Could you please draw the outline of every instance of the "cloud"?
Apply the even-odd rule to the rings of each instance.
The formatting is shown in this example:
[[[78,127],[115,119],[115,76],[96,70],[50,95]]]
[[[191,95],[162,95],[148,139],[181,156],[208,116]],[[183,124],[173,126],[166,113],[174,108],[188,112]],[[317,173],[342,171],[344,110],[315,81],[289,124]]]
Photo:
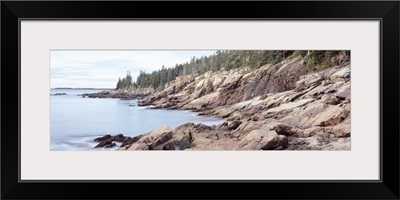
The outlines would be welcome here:
[[[51,87],[91,87],[114,88],[119,77],[124,77],[129,70],[135,80],[139,74],[140,70],[150,72],[160,69],[163,65],[166,67],[172,67],[180,63],[188,62],[192,56],[198,57],[211,55],[216,51],[180,51],[170,50],[156,51],[148,50],[144,51],[124,50],[65,50],[52,50],[50,59],[51,73]]]

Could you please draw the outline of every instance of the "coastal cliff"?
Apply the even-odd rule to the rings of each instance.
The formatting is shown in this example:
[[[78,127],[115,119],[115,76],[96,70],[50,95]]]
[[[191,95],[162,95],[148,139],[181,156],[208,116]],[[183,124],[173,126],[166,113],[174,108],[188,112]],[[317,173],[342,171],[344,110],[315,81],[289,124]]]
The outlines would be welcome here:
[[[186,123],[173,130],[166,125],[144,134],[134,140],[126,137],[127,142],[118,150],[350,150],[350,112],[351,108],[350,65],[350,57],[345,54],[338,54],[330,59],[333,66],[316,72],[309,68],[303,56],[295,56],[284,60],[274,65],[268,64],[256,69],[245,67],[229,70],[209,71],[200,75],[189,75],[179,76],[174,80],[167,83],[162,91],[157,92],[148,90],[139,92],[133,90],[125,91],[120,90],[101,95],[85,95],[89,97],[139,98],[139,106],[151,105],[155,108],[192,110],[197,111],[202,115],[215,115],[226,119],[225,123],[215,126],[208,126],[201,124]]]

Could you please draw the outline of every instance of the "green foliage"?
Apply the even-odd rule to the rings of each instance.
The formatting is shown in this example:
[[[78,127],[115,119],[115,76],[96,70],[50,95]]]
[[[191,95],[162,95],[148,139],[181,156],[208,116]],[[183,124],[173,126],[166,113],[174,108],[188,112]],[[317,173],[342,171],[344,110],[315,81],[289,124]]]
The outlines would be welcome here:
[[[117,91],[118,89],[130,87],[135,85],[132,81],[131,73],[128,70],[126,77],[121,80],[121,79],[120,77],[117,83],[116,87]]]
[[[308,51],[306,50],[296,50],[296,52],[295,50],[292,56],[292,57],[296,57],[302,55],[300,56],[305,57],[307,55]]]
[[[340,51],[309,51],[308,55],[305,58],[306,63],[309,68],[315,71],[319,71],[327,68],[332,67],[333,63],[331,62],[331,58],[337,53]]]

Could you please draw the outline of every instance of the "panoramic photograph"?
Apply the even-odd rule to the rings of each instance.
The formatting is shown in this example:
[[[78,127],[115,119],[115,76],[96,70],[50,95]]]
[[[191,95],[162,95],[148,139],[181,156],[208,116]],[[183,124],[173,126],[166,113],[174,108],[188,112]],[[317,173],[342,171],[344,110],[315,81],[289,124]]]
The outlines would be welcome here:
[[[300,150],[347,151],[351,150],[350,118],[351,102],[351,59],[349,50],[225,50],[50,50],[50,151],[105,151],[170,150],[219,151]]]

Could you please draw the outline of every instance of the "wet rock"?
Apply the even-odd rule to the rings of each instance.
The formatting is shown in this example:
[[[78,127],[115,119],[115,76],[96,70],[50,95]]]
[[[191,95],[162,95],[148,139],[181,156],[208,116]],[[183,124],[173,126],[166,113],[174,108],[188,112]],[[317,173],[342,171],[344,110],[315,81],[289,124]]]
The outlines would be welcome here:
[[[113,144],[111,139],[106,139],[102,141],[93,148],[100,148],[112,145]],[[115,143],[114,144],[115,146]]]
[[[118,134],[116,135],[111,137],[112,141],[122,142],[126,142],[124,141],[128,138],[126,136],[125,138],[123,134]]]
[[[114,136],[107,134],[107,135],[94,139],[95,142],[99,142],[100,143],[95,146],[95,148],[104,147],[108,146],[107,145],[112,145],[112,142],[118,142],[122,143],[120,147],[124,147],[125,146],[130,145],[138,141],[142,136],[142,135],[137,136],[133,137],[125,136],[122,134],[118,134]],[[117,144],[113,145],[114,146]],[[112,146],[109,146],[110,147]]]
[[[132,138],[133,137],[124,137],[120,139],[114,141],[117,141],[122,143],[120,147],[124,147],[125,146],[130,145],[136,142],[142,137],[143,137],[143,135],[139,135]]]
[[[105,135],[103,137],[99,137],[94,139],[95,142],[100,142],[111,138],[112,136],[109,134]]]
[[[117,143],[111,143],[106,145],[105,144],[104,148],[111,148],[117,145],[115,144]]]

